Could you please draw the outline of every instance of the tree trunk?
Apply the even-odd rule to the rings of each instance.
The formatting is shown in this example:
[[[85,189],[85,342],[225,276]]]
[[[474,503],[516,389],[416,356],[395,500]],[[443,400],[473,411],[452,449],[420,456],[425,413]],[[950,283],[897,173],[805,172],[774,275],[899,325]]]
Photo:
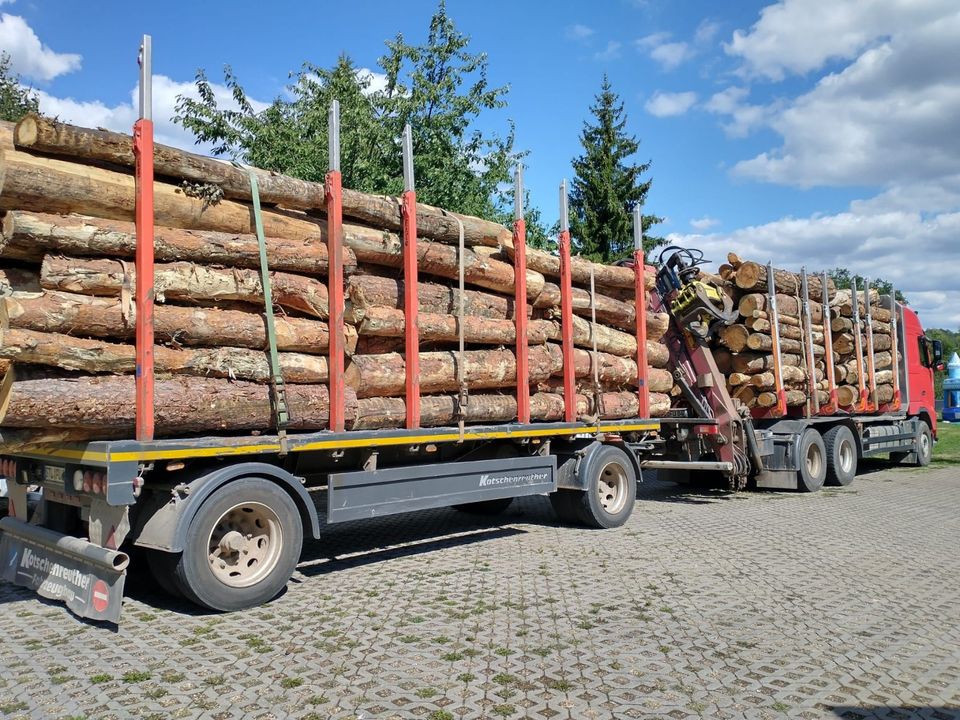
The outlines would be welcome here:
[[[0,404],[6,411],[1,423],[10,427],[69,427],[133,433],[135,418],[135,378],[130,375],[16,380],[5,384],[5,392]],[[183,376],[156,380],[154,385],[156,431],[159,436],[244,431],[268,431],[275,426],[270,387],[262,384]],[[291,385],[286,388],[286,399],[290,414],[289,430],[313,430],[325,428],[328,422],[329,396],[325,385]],[[351,389],[347,391],[347,418],[356,413],[356,399]]]
[[[754,333],[749,336],[747,345],[750,350],[757,351],[772,351],[773,347],[773,338],[769,335],[758,333]],[[799,354],[803,353],[801,341],[780,337],[780,346],[781,352]],[[813,344],[812,348],[814,356],[821,356],[825,354],[825,350],[823,345]]]
[[[743,317],[759,317],[755,313],[768,311],[768,296],[763,293],[750,293],[745,295],[740,299],[738,309]],[[801,303],[795,296],[777,293],[776,297],[778,314],[782,317],[786,316],[799,319],[801,315]],[[809,305],[811,316],[811,321],[815,323],[822,323],[823,310],[821,302],[813,302],[812,297]]]
[[[769,354],[747,353],[742,353],[733,357],[733,369],[738,372],[753,374],[767,370],[773,369],[774,357]],[[784,366],[789,365],[794,365],[799,366],[801,361],[800,356],[789,353],[781,353],[780,358],[780,364]]]
[[[45,292],[41,294],[18,294],[0,299],[0,304],[12,327],[51,333],[61,333],[112,339],[130,339],[134,337],[135,307],[127,318],[123,315],[120,298],[89,297],[61,292]],[[154,308],[155,338],[161,342],[191,346],[230,346],[259,349],[267,348],[265,316],[260,313],[208,308],[191,308],[158,304]],[[277,316],[275,322],[278,349],[285,351],[319,354],[328,352],[329,339],[326,323],[300,318]],[[346,352],[352,355],[357,343],[357,332],[352,326],[344,326]]]
[[[635,289],[635,274],[633,268],[595,263],[585,258],[574,255],[571,259],[571,277],[573,283],[589,287],[591,268],[593,272],[595,285],[629,289]],[[559,256],[528,246],[526,250],[527,267],[551,278],[560,278],[560,265]],[[647,270],[644,277],[646,290],[651,290],[655,285],[656,274]],[[512,237],[509,242],[502,243],[509,258],[514,258]]]
[[[786,400],[787,406],[797,406],[804,405],[807,400],[807,396],[805,392],[798,390],[785,390]],[[776,406],[777,402],[777,394],[774,392],[762,392],[757,395],[757,406],[767,408]]]
[[[721,327],[719,331],[719,341],[734,353],[738,353],[744,350],[747,346],[747,342],[750,335],[750,331],[746,326],[739,324],[732,325]]]
[[[515,342],[516,335],[514,320],[496,320],[468,316],[463,317],[463,327],[465,342],[473,344],[486,344],[501,345]],[[383,307],[369,307],[364,312],[363,318],[356,327],[360,336],[405,337],[405,318],[402,310]],[[420,342],[457,342],[459,338],[457,316],[428,313],[422,313],[417,316]],[[541,345],[555,335],[555,322],[543,320],[531,320],[528,324],[528,342],[532,345]]]
[[[736,284],[739,288],[750,291],[759,292],[767,292],[767,270],[766,266],[750,261],[744,261],[736,271]],[[786,295],[798,295],[800,291],[800,275],[786,270],[774,269],[774,278],[777,291]],[[820,276],[812,275],[808,277],[808,292],[811,300],[821,301],[822,297]],[[833,280],[828,280],[828,294],[832,297],[836,290]]]
[[[800,327],[782,324],[779,329],[780,331],[780,337],[793,340],[805,340],[806,334]],[[770,323],[766,320],[758,320],[752,324],[751,330],[755,333],[760,333],[770,335],[772,330]],[[812,340],[815,345],[823,345],[825,341],[823,333],[817,330],[811,330],[811,334]]]
[[[131,168],[135,165],[131,137],[125,134],[78,127],[31,115],[20,121],[16,129],[16,144],[42,153],[70,157],[86,162],[104,162]],[[218,186],[227,198],[251,202],[249,169],[240,169],[229,163],[155,143],[154,161],[155,173],[162,177]],[[418,235],[454,243],[459,239],[458,218],[463,224],[465,244],[495,246],[512,237],[511,232],[499,224],[479,218],[449,212],[418,202],[417,207]],[[325,209],[325,185],[250,167],[256,175],[261,202],[296,209]],[[397,198],[374,195],[343,189],[343,215],[366,223],[396,231],[401,229],[401,205]]]
[[[69,335],[11,328],[0,332],[0,358],[18,362],[49,366],[91,374],[123,374],[136,372],[135,346],[74,337]],[[200,349],[176,349],[158,345],[154,349],[154,362],[157,373],[235,379],[264,383],[272,380],[268,355],[265,351],[231,347]],[[296,353],[279,353],[280,368],[284,382],[300,384],[318,384],[328,382],[327,361],[325,357]]]
[[[169,300],[184,302],[235,300],[263,305],[263,294],[259,272],[252,270],[217,268],[185,262],[155,264],[155,291],[159,303]],[[120,294],[123,284],[129,284],[131,295],[135,290],[136,275],[134,264],[100,258],[85,259],[46,255],[41,268],[41,283],[44,288],[92,295],[109,296]],[[289,273],[271,272],[270,276],[274,302],[280,306],[306,313],[322,319],[327,319],[327,291],[325,285],[314,279]]]
[[[39,262],[47,252],[79,256],[102,256],[114,258],[134,258],[136,246],[135,225],[127,221],[13,211],[7,213],[0,235],[0,257]],[[203,264],[259,269],[259,245],[255,235],[172,228],[155,226],[155,259],[159,262],[189,261]],[[269,236],[266,241],[269,268],[273,270],[326,276],[328,269],[327,243],[312,239],[289,239]],[[356,259],[352,250],[345,248],[343,254],[345,274],[356,270]]]
[[[405,393],[405,360],[399,352],[381,355],[354,356],[345,373],[346,384],[355,389],[359,398],[399,396]],[[468,350],[464,352],[463,375],[469,391],[513,387],[516,382],[516,359],[513,350]],[[460,356],[459,351],[421,352],[419,381],[421,392],[425,394],[455,392],[460,388],[457,375]],[[554,345],[541,345],[530,348],[528,363],[530,382],[535,383],[547,379],[562,368],[562,358],[559,348]]]

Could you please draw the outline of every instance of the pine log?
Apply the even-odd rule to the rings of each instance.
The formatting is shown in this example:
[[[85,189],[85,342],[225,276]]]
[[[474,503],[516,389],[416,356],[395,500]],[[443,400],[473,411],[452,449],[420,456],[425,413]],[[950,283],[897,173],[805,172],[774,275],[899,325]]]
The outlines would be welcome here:
[[[91,374],[123,374],[136,372],[135,345],[80,338],[58,333],[48,333],[12,328],[0,331],[0,357],[12,361],[49,366]],[[269,382],[272,377],[268,354],[261,350],[231,347],[192,349],[176,349],[158,345],[154,347],[154,369],[159,373],[245,380],[262,383]],[[319,384],[328,382],[327,358],[321,356],[284,352],[278,354],[283,380],[288,383],[305,384]]]
[[[0,299],[0,304],[12,327],[55,333],[63,333],[113,339],[129,339],[134,336],[135,312],[132,308],[129,318],[124,315],[119,298],[88,297],[69,293],[45,292],[24,294],[20,293]],[[158,341],[182,345],[219,347],[223,345],[259,349],[267,348],[266,320],[263,314],[211,308],[191,308],[157,304],[153,310],[154,333]],[[290,352],[325,353],[330,345],[326,323],[301,318],[276,316],[277,348]],[[347,324],[344,328],[346,353],[352,354],[357,344],[357,331]]]
[[[768,296],[763,293],[749,293],[740,298],[738,307],[740,314],[746,317],[753,316],[754,312],[767,310]],[[776,298],[778,315],[783,316],[789,316],[795,318],[799,318],[801,314],[801,303],[797,297],[785,294],[777,293]],[[810,302],[809,306],[811,314],[811,321],[815,323],[822,323],[822,304]]]
[[[757,391],[753,386],[746,384],[734,387],[731,397],[748,407],[755,407],[757,400]]]
[[[893,399],[893,386],[889,384],[885,384],[883,385],[878,385],[876,389],[876,402],[879,404],[891,403]]]
[[[875,333],[873,336],[873,349],[875,353],[878,351],[889,351],[892,347],[892,342],[890,334]],[[866,342],[864,342],[864,348],[866,348]]]
[[[748,340],[751,332],[745,325],[739,324],[735,324],[727,326],[721,327],[718,334],[720,342],[728,348],[731,352],[738,353],[746,349]]]
[[[6,409],[1,424],[11,427],[67,427],[133,433],[135,418],[135,380],[133,376],[83,376],[72,378],[17,379],[14,369],[14,379],[4,383],[0,406]],[[225,381],[220,379],[181,376],[156,380],[154,384],[156,433],[160,436],[198,433],[270,430],[274,425],[270,388],[264,384]],[[291,385],[286,388],[286,399],[290,414],[289,430],[323,429],[328,423],[329,395],[325,385]],[[347,389],[347,418],[356,414],[357,402],[352,390]]]
[[[10,454],[17,453],[28,453],[33,451],[42,450],[53,444],[58,445],[83,442],[93,439],[108,439],[112,437],[123,437],[121,434],[71,428],[18,429],[6,428],[0,428],[0,447],[4,453]]]
[[[65,216],[16,211],[6,213],[0,234],[0,257],[29,261],[39,263],[47,252],[78,256],[101,256],[117,258],[131,258],[135,256],[136,243],[135,226],[131,222],[70,215]],[[187,261],[211,265],[259,269],[259,245],[255,235],[172,228],[155,226],[155,260],[159,262]],[[267,236],[266,241],[269,268],[275,270],[326,276],[328,269],[327,245],[315,239],[291,239]],[[356,270],[356,259],[352,250],[345,248],[343,254],[344,270],[348,275]]]
[[[774,368],[774,358],[772,354],[742,353],[733,356],[733,367],[734,371],[752,374]],[[781,362],[782,366],[799,366],[801,363],[801,356],[789,353],[781,353]]]
[[[744,373],[733,372],[728,375],[727,378],[728,385],[733,387],[745,384],[751,382],[755,376]]]
[[[808,374],[805,368],[797,366],[788,366],[786,365],[781,368],[781,372],[784,384],[799,383],[806,383],[808,380]],[[774,373],[770,371],[767,371],[750,376],[749,382],[756,387],[767,388],[775,387],[776,381]],[[821,370],[815,370],[815,378],[818,382],[823,379]]]
[[[736,286],[742,289],[757,292],[767,292],[767,270],[766,266],[750,261],[744,261],[736,271]],[[798,295],[800,291],[800,274],[774,268],[774,280],[778,293],[783,293],[787,295]],[[808,291],[810,299],[819,301],[822,297],[820,276],[812,275],[808,277]],[[828,294],[832,297],[836,290],[833,280],[828,280]]]
[[[766,329],[770,327],[769,314],[765,311],[758,310],[744,320],[744,324],[751,329],[758,327],[762,329]],[[801,322],[799,318],[789,315],[785,315],[779,314],[778,321],[781,327],[786,326],[801,327]],[[822,325],[813,324],[814,328],[822,328]]]
[[[405,391],[405,360],[399,352],[381,355],[354,356],[345,373],[346,384],[355,389],[359,398],[402,396]],[[464,352],[463,365],[464,382],[469,390],[477,390],[510,387],[516,384],[516,358],[512,350],[468,350]],[[460,355],[458,351],[420,352],[420,389],[423,394],[434,393],[455,392],[459,389],[458,370]],[[543,345],[529,348],[528,369],[531,384],[545,380],[562,368],[562,356],[557,345]]]
[[[747,346],[750,350],[757,351],[772,351],[773,347],[773,340],[770,335],[758,333],[753,333],[748,337]],[[787,338],[780,338],[780,348],[782,353],[802,353],[803,349],[800,341]],[[812,346],[813,354],[816,356],[824,355],[825,351],[823,345],[819,345],[815,343]]]
[[[795,340],[805,340],[806,334],[801,327],[787,325],[780,325],[780,337]],[[756,320],[750,329],[755,333],[760,333],[770,335],[772,330],[770,322],[766,320]],[[823,333],[818,330],[811,330],[811,334],[812,342],[817,345],[823,345],[825,341]]]
[[[154,169],[157,176],[219,186],[226,198],[251,201],[249,169],[257,175],[260,202],[298,209],[325,209],[325,186],[321,183],[307,181],[255,168],[238,168],[229,163],[160,144],[154,144]],[[134,164],[131,137],[125,134],[68,125],[29,114],[17,124],[16,145],[38,152],[75,158],[84,162],[103,162],[132,168]],[[456,243],[459,238],[458,218],[463,224],[465,244],[496,246],[511,235],[510,231],[497,223],[417,203],[417,234],[426,237]],[[369,194],[343,189],[343,215],[374,226],[399,231],[402,223],[401,205],[396,198]]]
[[[837,290],[837,291],[830,304],[833,307],[847,308],[848,312],[852,307],[852,290],[847,288]],[[868,296],[862,288],[857,293],[858,302],[862,315],[864,305],[868,303],[872,305],[877,305],[880,300],[880,294],[876,288],[871,288]]]
[[[842,407],[848,407],[857,403],[859,399],[859,393],[858,388],[852,385],[848,385],[844,384],[837,387],[837,394],[838,404]]]
[[[516,335],[514,320],[496,320],[465,316],[463,320],[464,339],[466,343],[502,345],[515,342]],[[403,338],[405,331],[405,318],[402,310],[383,307],[368,307],[364,312],[363,318],[357,326],[358,333],[362,336],[376,336],[390,338]],[[429,313],[422,313],[417,316],[420,342],[457,342],[459,337],[457,316]],[[540,345],[555,337],[557,331],[555,322],[544,320],[531,320],[528,324],[528,342],[532,345]]]
[[[235,300],[263,305],[263,294],[259,272],[254,270],[217,268],[185,262],[155,264],[155,289],[158,304],[170,300],[183,302]],[[125,283],[129,284],[131,294],[135,292],[136,274],[134,264],[99,258],[74,258],[46,255],[41,266],[41,284],[46,289],[101,296],[118,295]],[[289,309],[297,310],[326,320],[328,299],[325,285],[315,279],[283,272],[270,272],[274,303]]]
[[[589,287],[592,268],[595,286],[630,289],[635,288],[635,274],[632,267],[600,264],[578,256],[572,256],[571,261],[571,277],[573,283]],[[526,259],[528,268],[539,272],[548,277],[556,279],[560,277],[560,264],[558,256],[536,248],[526,247]],[[655,286],[656,274],[647,269],[644,276],[645,287],[648,291]],[[513,238],[502,244],[511,260],[514,256]]]
[[[733,370],[733,354],[729,351],[721,347],[713,348],[713,354],[715,362],[720,372],[724,374],[730,374]]]
[[[806,393],[800,390],[786,390],[785,393],[787,406],[798,406],[803,405],[807,402],[807,397]],[[777,392],[762,392],[757,395],[757,406],[767,408],[776,406],[777,402]]]

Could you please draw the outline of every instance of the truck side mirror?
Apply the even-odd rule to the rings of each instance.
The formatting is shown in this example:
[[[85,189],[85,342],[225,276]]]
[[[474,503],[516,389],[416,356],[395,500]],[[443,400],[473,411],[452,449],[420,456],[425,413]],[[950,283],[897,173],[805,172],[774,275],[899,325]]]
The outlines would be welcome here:
[[[943,370],[943,353],[942,342],[939,340],[932,340],[932,352],[933,356],[932,363],[938,370]]]

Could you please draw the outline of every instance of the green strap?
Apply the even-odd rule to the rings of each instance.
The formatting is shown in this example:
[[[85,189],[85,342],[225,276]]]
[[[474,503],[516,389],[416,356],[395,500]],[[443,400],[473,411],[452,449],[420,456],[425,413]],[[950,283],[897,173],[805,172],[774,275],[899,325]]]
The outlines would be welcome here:
[[[268,264],[266,244],[261,211],[257,178],[253,171],[249,171],[256,232],[258,241],[261,279],[263,289],[271,374],[270,381],[276,421],[282,452],[286,454],[287,448],[286,426],[290,420],[286,401],[284,384],[279,361],[273,309],[272,292]]]

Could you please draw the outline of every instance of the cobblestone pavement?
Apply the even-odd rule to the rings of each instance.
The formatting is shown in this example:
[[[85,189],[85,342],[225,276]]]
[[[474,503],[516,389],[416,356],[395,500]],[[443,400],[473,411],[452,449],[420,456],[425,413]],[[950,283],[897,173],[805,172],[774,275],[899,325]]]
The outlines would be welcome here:
[[[145,577],[131,576],[120,631],[82,623],[58,605],[44,603],[20,589],[0,583],[0,717],[87,718],[572,718],[960,718],[960,469],[881,469],[859,477],[852,486],[814,494],[681,492],[671,485],[646,482],[629,525],[613,532],[558,527],[546,498],[528,498],[494,521],[441,510],[342,526],[306,548],[298,573],[285,594],[264,608],[231,615],[204,614],[162,596]]]

